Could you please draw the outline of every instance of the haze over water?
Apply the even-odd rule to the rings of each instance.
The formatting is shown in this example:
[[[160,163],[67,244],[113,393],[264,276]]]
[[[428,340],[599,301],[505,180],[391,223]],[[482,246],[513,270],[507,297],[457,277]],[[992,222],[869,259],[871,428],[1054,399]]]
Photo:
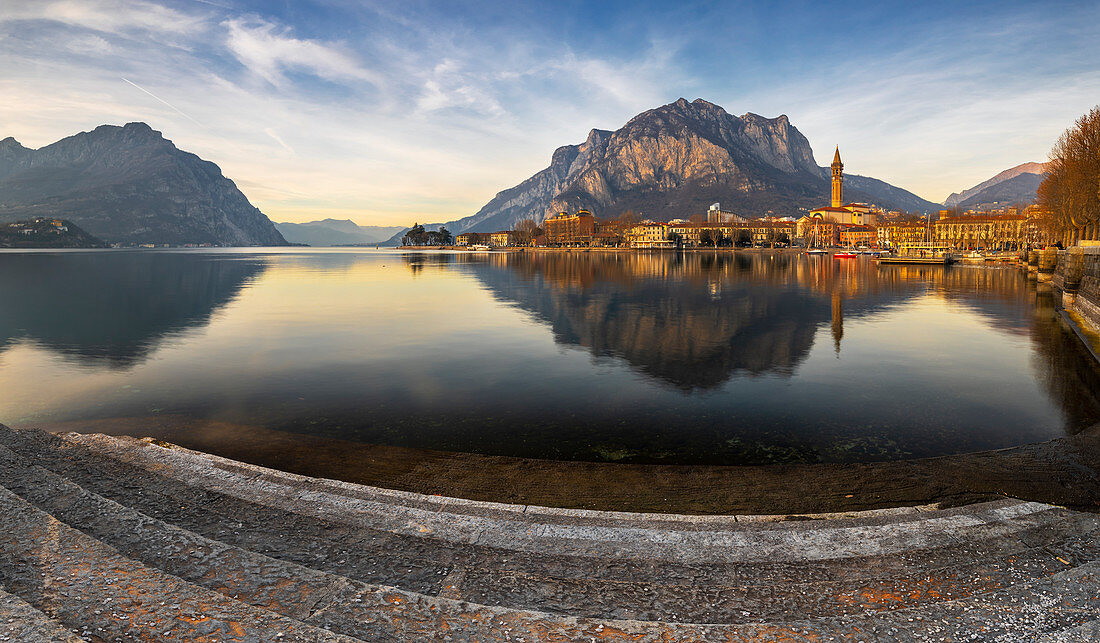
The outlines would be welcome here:
[[[1051,298],[1013,268],[877,266],[866,259],[844,261],[787,254],[399,253],[394,250],[291,250],[172,252],[0,252],[0,423],[75,429],[94,420],[114,419],[132,435],[155,435],[162,420],[199,427],[212,421],[381,444],[529,457],[646,462],[736,464],[792,462],[842,462],[912,458],[1006,447],[1064,436],[1100,421],[1100,375],[1076,340],[1057,324]]]

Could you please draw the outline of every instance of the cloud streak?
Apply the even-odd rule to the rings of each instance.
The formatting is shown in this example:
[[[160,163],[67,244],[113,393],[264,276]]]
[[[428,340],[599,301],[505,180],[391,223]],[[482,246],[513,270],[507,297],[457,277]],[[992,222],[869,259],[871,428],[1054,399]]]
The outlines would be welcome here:
[[[142,87],[124,77],[120,77],[123,81],[156,100],[165,105],[177,113],[183,116],[196,125],[202,126],[202,123],[200,123],[189,115],[168,102]]]

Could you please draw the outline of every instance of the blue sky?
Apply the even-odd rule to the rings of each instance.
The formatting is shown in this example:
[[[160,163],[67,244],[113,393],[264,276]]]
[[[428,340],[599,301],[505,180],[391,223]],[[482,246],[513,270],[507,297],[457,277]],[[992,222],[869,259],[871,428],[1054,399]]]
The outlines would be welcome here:
[[[403,2],[186,0],[155,2],[116,0],[0,0],[0,133],[33,148],[100,124],[144,120],[186,149],[215,162],[273,220],[305,221],[329,216],[382,225],[448,220],[471,214],[494,195],[546,166],[556,146],[581,142],[592,127],[616,129],[637,113],[682,97],[708,99],[735,114],[787,115],[812,144],[819,163],[828,163],[833,145],[840,144],[847,171],[881,178],[936,202],[1021,162],[1044,160],[1054,140],[1074,119],[1100,102],[1100,3],[928,2],[839,3],[835,2]]]

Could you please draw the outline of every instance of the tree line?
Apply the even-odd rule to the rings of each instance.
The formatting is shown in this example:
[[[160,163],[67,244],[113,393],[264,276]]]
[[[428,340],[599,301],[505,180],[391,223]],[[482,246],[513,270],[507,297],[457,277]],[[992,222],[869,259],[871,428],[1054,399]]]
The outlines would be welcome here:
[[[423,225],[415,223],[402,238],[402,246],[450,245],[454,243],[454,237],[446,228],[442,226],[436,231],[426,231]]]
[[[1039,204],[1050,213],[1053,232],[1063,235],[1075,235],[1079,233],[1092,238],[1098,238],[1097,227],[1100,222],[1100,106],[1096,106],[1080,118],[1062,134],[1050,152],[1046,176],[1038,189]]]

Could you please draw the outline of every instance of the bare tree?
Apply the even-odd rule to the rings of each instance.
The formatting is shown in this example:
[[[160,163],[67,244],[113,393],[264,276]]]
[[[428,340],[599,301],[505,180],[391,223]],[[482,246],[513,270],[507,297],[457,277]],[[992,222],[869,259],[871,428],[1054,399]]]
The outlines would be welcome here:
[[[532,240],[539,232],[539,228],[533,219],[525,219],[520,221],[516,224],[513,232],[513,236],[515,244],[521,246],[529,246]]]
[[[1058,232],[1076,233],[1091,226],[1094,231],[1100,220],[1100,105],[1078,119],[1073,126],[1064,132],[1051,150],[1047,176],[1039,187],[1038,193],[1040,205],[1051,212]]]

